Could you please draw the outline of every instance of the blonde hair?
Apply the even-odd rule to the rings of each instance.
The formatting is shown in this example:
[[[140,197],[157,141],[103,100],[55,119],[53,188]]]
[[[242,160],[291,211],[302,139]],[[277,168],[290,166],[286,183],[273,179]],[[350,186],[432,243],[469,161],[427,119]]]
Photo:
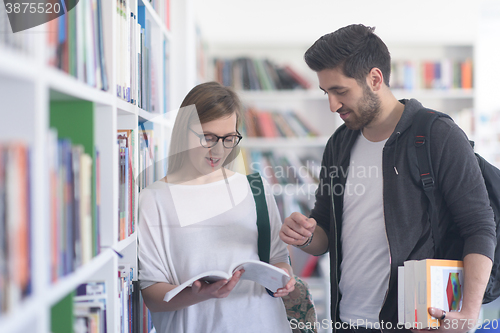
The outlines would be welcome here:
[[[203,124],[217,119],[226,118],[236,114],[236,130],[238,129],[242,118],[242,108],[240,100],[233,90],[216,82],[208,82],[197,85],[187,94],[182,103],[175,121],[172,133],[168,163],[168,174],[180,170],[186,161],[188,149],[188,127],[196,123]],[[239,147],[235,146],[224,162],[223,167],[230,163],[236,158],[239,153]]]

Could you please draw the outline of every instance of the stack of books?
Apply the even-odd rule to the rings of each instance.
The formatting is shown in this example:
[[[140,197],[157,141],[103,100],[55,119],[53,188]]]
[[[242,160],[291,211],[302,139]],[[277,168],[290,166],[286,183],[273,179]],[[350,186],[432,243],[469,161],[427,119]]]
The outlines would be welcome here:
[[[438,328],[440,324],[438,319],[431,317],[428,311],[428,307],[434,307],[448,312],[453,311],[458,311],[461,309],[463,294],[463,261],[426,259],[417,261],[414,260],[406,261],[403,266],[398,268],[398,312],[399,322],[410,328],[422,329],[429,328]]]

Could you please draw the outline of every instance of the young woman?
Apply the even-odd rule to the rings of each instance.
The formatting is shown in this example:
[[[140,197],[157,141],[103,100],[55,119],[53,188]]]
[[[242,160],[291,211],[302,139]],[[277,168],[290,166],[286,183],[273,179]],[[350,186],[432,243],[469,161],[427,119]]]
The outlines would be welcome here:
[[[196,281],[193,286],[185,289],[168,302],[163,300],[166,293],[197,274],[212,270],[228,271],[232,263],[250,259],[258,260],[257,244],[256,207],[247,176],[228,170],[227,165],[233,161],[239,151],[237,145],[242,138],[237,129],[241,119],[241,106],[238,98],[232,90],[214,82],[197,85],[190,91],[184,100],[174,125],[170,150],[167,176],[141,191],[139,202],[139,278],[144,300],[152,314],[153,323],[158,333],[176,332],[290,332],[290,328],[281,298],[293,290],[295,283],[293,278],[272,296],[260,285],[252,281],[240,280],[243,270],[235,272],[230,279],[209,284],[202,281]],[[270,264],[283,269],[292,277],[286,245],[279,238],[281,222],[277,207],[269,187],[266,183],[265,189],[271,227],[271,243]]]

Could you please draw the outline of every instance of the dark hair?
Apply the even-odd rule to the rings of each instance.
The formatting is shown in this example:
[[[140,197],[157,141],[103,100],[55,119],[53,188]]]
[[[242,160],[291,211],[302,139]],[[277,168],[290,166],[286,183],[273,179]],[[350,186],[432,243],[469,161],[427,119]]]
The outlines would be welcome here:
[[[317,72],[327,69],[331,69],[340,67],[345,75],[363,83],[366,77],[372,68],[376,67],[380,69],[384,77],[384,83],[389,86],[391,63],[390,54],[386,45],[378,36],[374,34],[375,27],[368,27],[361,24],[354,24],[339,29],[332,33],[327,34],[318,39],[306,52],[304,56],[305,61],[310,68]]]
[[[175,121],[172,133],[168,164],[168,172],[171,173],[180,169],[183,165],[186,159],[188,127],[195,123],[204,124],[214,120],[229,117],[235,113],[237,118],[236,126],[237,131],[242,119],[242,108],[241,103],[237,95],[231,88],[225,87],[216,82],[208,82],[197,85],[187,94],[182,103]],[[226,159],[224,166],[234,160],[239,152],[239,148],[235,147]]]

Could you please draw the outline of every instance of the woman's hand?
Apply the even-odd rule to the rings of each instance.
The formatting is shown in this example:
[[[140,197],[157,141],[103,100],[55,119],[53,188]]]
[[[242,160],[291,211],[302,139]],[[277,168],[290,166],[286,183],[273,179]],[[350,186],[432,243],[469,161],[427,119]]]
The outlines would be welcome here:
[[[243,268],[233,274],[230,280],[220,280],[216,282],[210,284],[200,280],[194,282],[191,288],[191,292],[198,298],[203,301],[213,298],[223,298],[227,297],[236,285],[244,272]]]
[[[286,284],[284,288],[280,288],[272,295],[275,297],[282,297],[286,296],[291,292],[294,290],[296,282],[294,278],[293,279],[293,275],[287,284]],[[289,273],[286,269],[282,269],[285,270],[289,275]]]

